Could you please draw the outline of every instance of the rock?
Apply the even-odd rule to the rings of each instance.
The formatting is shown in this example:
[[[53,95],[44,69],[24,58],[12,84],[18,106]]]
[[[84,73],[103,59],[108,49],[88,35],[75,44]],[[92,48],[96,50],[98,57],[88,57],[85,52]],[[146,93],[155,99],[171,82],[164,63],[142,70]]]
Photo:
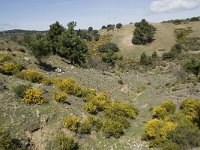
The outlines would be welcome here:
[[[62,69],[58,68],[57,69],[56,67],[55,72],[61,73],[62,71]]]
[[[0,91],[7,89],[6,88],[6,86],[5,86],[3,81],[1,79],[0,81]]]
[[[40,117],[40,113],[39,110],[36,110],[37,117]]]
[[[25,56],[24,60],[29,61],[30,61],[30,58],[26,57]]]
[[[121,92],[126,93],[130,92],[129,91],[128,85],[124,85],[121,89]]]

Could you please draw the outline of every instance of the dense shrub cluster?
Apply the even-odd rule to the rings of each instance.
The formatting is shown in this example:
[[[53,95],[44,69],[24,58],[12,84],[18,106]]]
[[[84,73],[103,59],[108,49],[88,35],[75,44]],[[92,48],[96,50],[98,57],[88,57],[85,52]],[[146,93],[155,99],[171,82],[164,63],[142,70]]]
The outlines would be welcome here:
[[[29,88],[31,89],[27,89],[24,94],[23,99],[22,99],[24,103],[33,104],[43,104],[47,102],[47,101],[44,97],[42,91],[38,88]]]
[[[50,84],[50,81],[45,75],[38,71],[32,70],[24,70],[16,75],[18,76],[18,77],[32,82],[35,83],[42,83],[48,85]]]
[[[13,75],[18,73],[19,72],[23,69],[23,66],[19,64],[15,63],[6,63],[1,66],[0,67],[0,72],[6,75]]]
[[[123,56],[119,53],[116,53],[111,50],[107,51],[109,52],[103,54],[102,56],[102,60],[103,62],[111,64],[113,66],[119,61],[123,60]]]
[[[63,92],[54,92],[53,94],[53,98],[56,102],[65,103],[67,102],[67,94]]]
[[[148,145],[151,147],[157,147],[168,150],[174,149],[177,150],[184,150],[189,149],[200,146],[200,130],[199,126],[200,118],[200,104],[199,100],[193,99],[187,99],[182,102],[180,106],[180,109],[177,113],[175,104],[171,101],[165,101],[160,104],[153,109],[154,119],[151,120],[146,123],[144,127],[145,133],[143,138],[151,143]]]
[[[157,60],[159,57],[156,51],[154,51],[151,56],[147,56],[145,52],[142,53],[140,57],[140,64],[143,65],[148,66],[152,64],[153,64],[153,62]]]
[[[142,21],[135,24],[136,29],[135,30],[133,34],[134,34],[132,41],[133,44],[137,44],[141,45],[141,44],[145,45],[152,42],[154,39],[155,30],[156,30],[154,26],[150,25],[144,18]]]

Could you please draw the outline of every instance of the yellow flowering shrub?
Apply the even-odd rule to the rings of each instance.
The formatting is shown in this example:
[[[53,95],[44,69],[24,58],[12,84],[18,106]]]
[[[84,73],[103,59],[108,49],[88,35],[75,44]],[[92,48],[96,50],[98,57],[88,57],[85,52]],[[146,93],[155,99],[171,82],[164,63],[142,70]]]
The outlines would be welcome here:
[[[53,99],[57,102],[63,103],[67,102],[67,93],[61,92],[54,92],[53,95]]]
[[[200,125],[200,100],[196,99],[187,99],[183,100],[183,101],[180,106],[180,108],[184,114],[185,114],[187,118],[196,123]]]
[[[95,104],[94,105],[92,101],[89,102],[84,105],[84,109],[89,113],[92,114],[96,114],[97,112],[97,106]]]
[[[5,62],[12,59],[13,58],[9,55],[3,54],[5,55],[0,55],[0,60],[1,64],[3,62]]]
[[[85,134],[89,134],[91,131],[92,125],[89,119],[87,118],[83,120],[80,125],[80,133]]]
[[[146,140],[150,140],[151,141],[150,146],[150,147],[154,147],[160,144],[161,143],[165,142],[167,139],[167,134],[171,131],[175,130],[176,126],[176,123],[169,121],[165,120],[153,119],[149,121],[145,124],[144,128],[145,132],[144,136]]]
[[[23,100],[23,102],[30,104],[42,104],[47,102],[47,101],[44,97],[42,91],[38,88],[30,88],[29,90],[28,88],[25,92],[24,96],[22,100]]]
[[[24,70],[17,75],[17,76],[21,78],[35,83],[39,83],[47,85],[51,84],[50,80],[42,73],[34,70]]]
[[[176,106],[173,102],[172,100],[166,100],[164,101],[153,109],[153,116],[156,118],[164,118],[168,115],[170,114],[174,114],[176,110]]]
[[[124,131],[123,125],[120,125],[122,124],[118,122],[111,119],[108,119],[103,123],[102,130],[106,137],[110,137],[112,136],[116,138],[118,138],[124,133],[123,129]]]
[[[0,67],[0,72],[2,72],[4,74],[8,75],[12,75],[17,73],[23,69],[23,66],[19,64],[15,63],[6,63],[1,66]]]
[[[64,127],[65,127],[72,131],[77,132],[80,125],[80,119],[74,116],[70,116],[66,118],[64,122]]]
[[[122,116],[124,117],[133,119],[134,118],[138,115],[139,110],[133,105],[127,102],[121,102],[118,100],[113,101],[110,105],[106,105],[108,106],[106,109],[106,113],[107,115],[111,115],[114,114],[118,116]]]

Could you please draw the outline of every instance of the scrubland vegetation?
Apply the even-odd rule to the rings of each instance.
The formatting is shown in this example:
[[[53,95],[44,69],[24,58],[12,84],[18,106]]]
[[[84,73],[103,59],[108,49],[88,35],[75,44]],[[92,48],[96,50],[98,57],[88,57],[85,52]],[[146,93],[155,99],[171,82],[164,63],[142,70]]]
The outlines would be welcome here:
[[[200,115],[199,86],[200,60],[198,37],[191,34],[199,31],[199,23],[197,18],[191,18],[186,24],[184,20],[169,21],[158,25],[149,23],[144,19],[137,23],[128,25],[123,25],[119,23],[115,25],[110,24],[102,27],[99,31],[90,27],[86,30],[75,30],[76,22],[69,22],[66,28],[58,22],[51,25],[49,30],[45,33],[25,34],[22,41],[18,43],[18,36],[12,36],[8,39],[0,39],[2,49],[0,53],[0,120],[0,149],[11,150],[31,149],[64,150],[87,149],[147,149],[180,150],[196,148],[200,148]],[[166,24],[173,27],[173,33],[175,39],[168,49],[160,49],[157,45],[154,50],[150,52],[143,49],[150,47],[160,40],[158,35],[161,31],[156,29]],[[124,55],[123,48],[120,43],[124,42],[121,38],[117,39],[118,35],[128,31],[131,27],[129,42],[132,46],[141,48],[144,52],[139,49],[134,49],[141,55],[137,56],[127,57]],[[184,26],[178,26],[184,22]]]

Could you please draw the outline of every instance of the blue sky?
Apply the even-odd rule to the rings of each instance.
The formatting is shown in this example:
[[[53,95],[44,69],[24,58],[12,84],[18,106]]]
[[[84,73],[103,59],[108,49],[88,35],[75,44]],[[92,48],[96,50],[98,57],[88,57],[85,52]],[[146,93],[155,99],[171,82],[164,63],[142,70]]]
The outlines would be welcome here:
[[[139,21],[144,18],[152,22],[158,22],[164,20],[179,18],[185,18],[195,16],[200,16],[200,0],[0,0],[0,30],[15,29],[13,28],[21,29],[42,30],[46,30],[50,27],[48,26],[56,21],[58,21],[66,27],[67,22],[72,21],[76,21],[79,28],[87,28],[91,26],[98,29],[103,25],[111,24],[115,24],[120,22],[126,24],[133,22]]]

